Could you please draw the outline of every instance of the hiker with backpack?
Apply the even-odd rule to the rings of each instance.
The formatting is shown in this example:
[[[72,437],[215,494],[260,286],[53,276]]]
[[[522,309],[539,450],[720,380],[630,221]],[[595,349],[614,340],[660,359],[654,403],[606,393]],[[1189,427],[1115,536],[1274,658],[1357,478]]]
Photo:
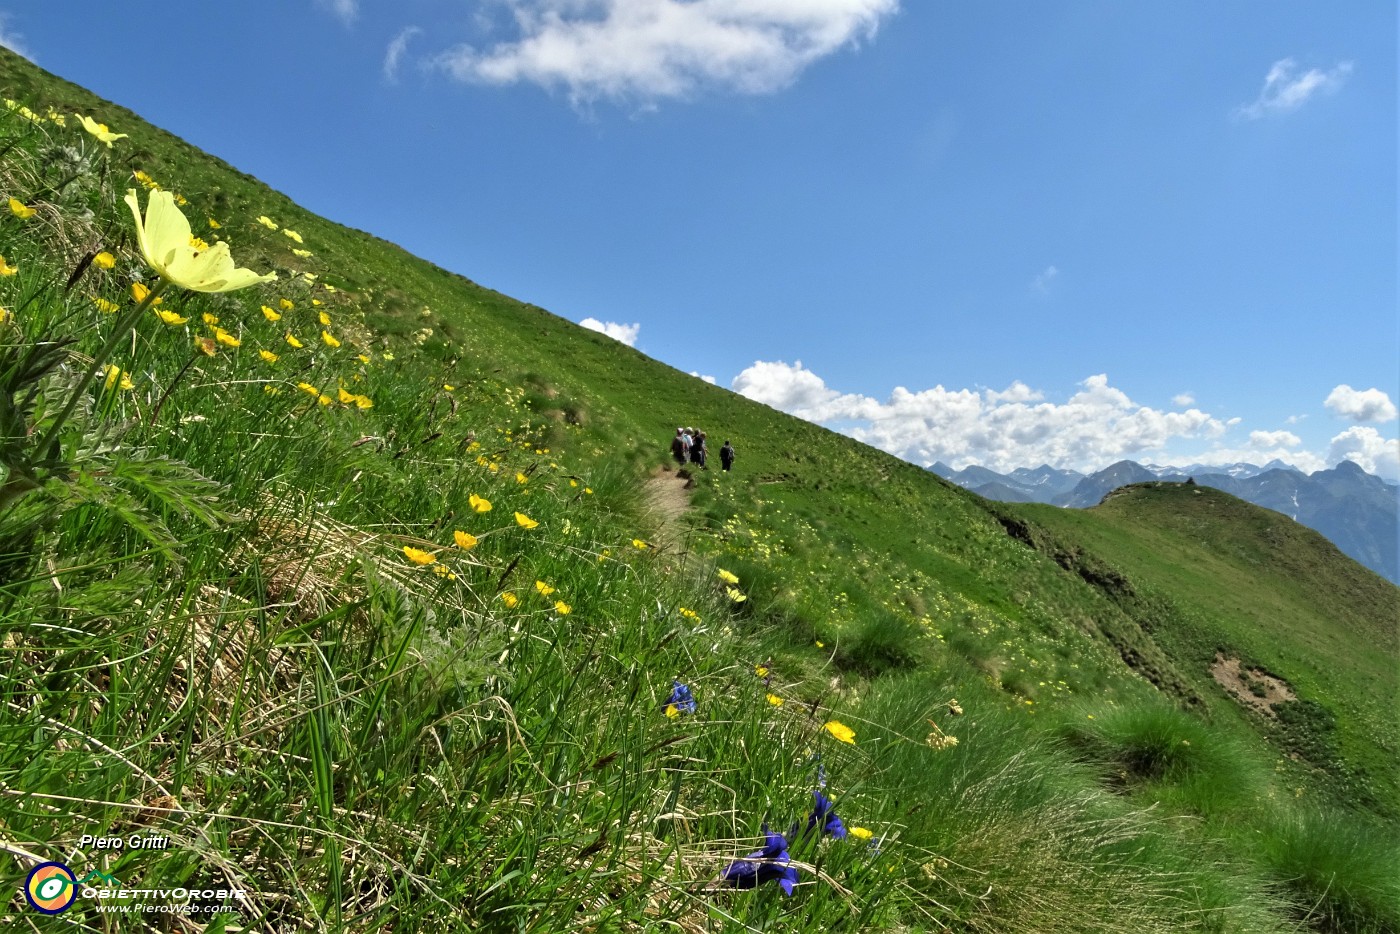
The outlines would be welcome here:
[[[736,456],[736,451],[729,440],[725,440],[724,444],[720,450],[720,456],[723,471],[727,472],[730,471]]]

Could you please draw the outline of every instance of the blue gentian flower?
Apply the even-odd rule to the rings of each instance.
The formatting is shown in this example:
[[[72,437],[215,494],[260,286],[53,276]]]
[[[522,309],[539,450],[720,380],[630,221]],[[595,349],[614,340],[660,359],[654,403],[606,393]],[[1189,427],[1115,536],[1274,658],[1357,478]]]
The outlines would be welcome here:
[[[813,791],[815,804],[813,812],[809,817],[807,828],[808,833],[820,823],[823,832],[839,839],[845,838],[848,833],[841,820],[834,812],[834,804],[819,791]]]
[[[673,681],[673,690],[662,706],[668,717],[674,717],[683,714],[693,714],[696,709],[696,702],[689,687],[678,681]]]
[[[767,881],[776,880],[786,895],[791,895],[798,877],[797,870],[789,865],[790,860],[787,841],[782,834],[769,831],[765,834],[765,848],[729,864],[721,874],[718,880],[738,888],[754,888]]]

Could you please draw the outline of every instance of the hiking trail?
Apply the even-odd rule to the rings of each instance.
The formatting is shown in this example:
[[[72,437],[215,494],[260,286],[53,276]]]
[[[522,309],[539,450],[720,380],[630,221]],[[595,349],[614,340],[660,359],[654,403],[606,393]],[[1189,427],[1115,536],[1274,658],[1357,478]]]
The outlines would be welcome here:
[[[644,482],[644,503],[646,511],[656,520],[658,543],[679,547],[684,530],[681,526],[680,520],[691,504],[689,490],[693,483],[690,473],[686,469],[674,470],[658,468]]]

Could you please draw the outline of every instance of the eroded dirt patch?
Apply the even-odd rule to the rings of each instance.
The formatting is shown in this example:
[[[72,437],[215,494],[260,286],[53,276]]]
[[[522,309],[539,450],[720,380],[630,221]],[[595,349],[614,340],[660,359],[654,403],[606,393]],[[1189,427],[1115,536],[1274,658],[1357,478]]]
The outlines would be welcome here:
[[[1269,717],[1276,717],[1275,705],[1296,699],[1296,695],[1286,682],[1260,668],[1244,668],[1239,658],[1230,658],[1218,653],[1211,667],[1212,677],[1237,701]]]

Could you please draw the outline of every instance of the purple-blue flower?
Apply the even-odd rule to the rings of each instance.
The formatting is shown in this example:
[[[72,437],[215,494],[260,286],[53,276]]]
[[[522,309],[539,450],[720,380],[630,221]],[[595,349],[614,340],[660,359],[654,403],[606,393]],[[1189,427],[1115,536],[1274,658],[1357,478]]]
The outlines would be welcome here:
[[[790,860],[787,841],[782,834],[768,831],[764,848],[741,859],[731,862],[720,875],[719,881],[740,888],[755,888],[766,881],[775,880],[787,895],[791,895],[798,877],[797,870],[789,865]]]
[[[821,825],[823,833],[842,839],[848,834],[840,818],[834,812],[834,804],[819,791],[813,791],[815,804],[813,812],[809,816],[807,828],[809,832],[816,826]]]
[[[673,681],[673,690],[662,706],[668,716],[676,716],[680,714],[693,714],[696,709],[696,702],[689,687],[678,681]]]

